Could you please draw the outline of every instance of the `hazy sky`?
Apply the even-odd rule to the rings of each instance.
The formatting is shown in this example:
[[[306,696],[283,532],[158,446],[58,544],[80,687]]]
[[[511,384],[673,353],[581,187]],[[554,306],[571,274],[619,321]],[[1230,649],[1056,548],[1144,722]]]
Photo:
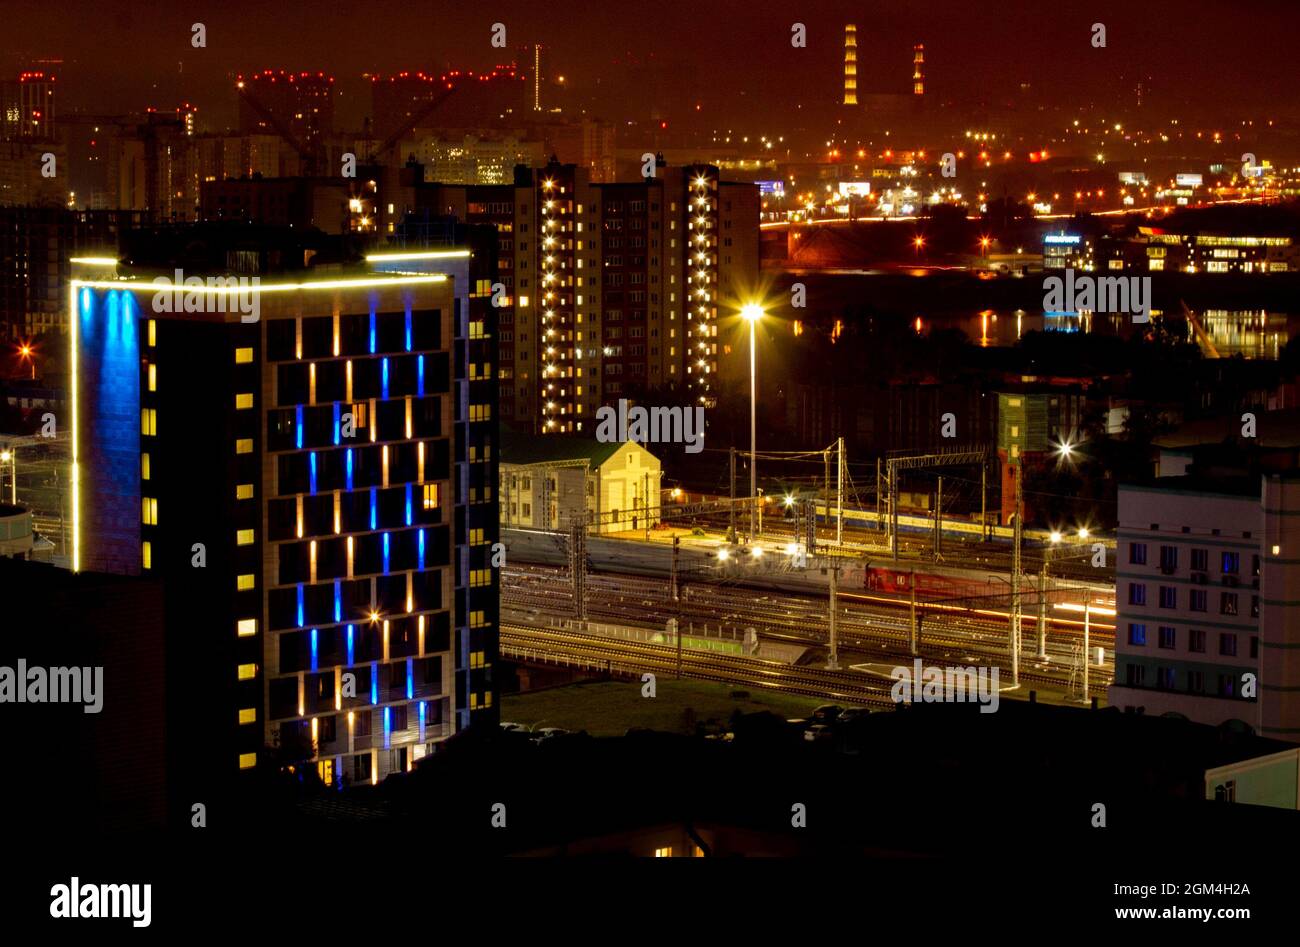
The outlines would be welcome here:
[[[928,88],[939,97],[998,97],[1026,81],[1056,100],[1108,102],[1148,74],[1157,97],[1212,103],[1222,115],[1257,116],[1295,101],[1294,38],[1300,25],[1300,4],[1243,5],[1205,0],[1174,2],[1020,2],[842,2],[835,0],[585,2],[393,0],[253,3],[245,0],[148,0],[80,2],[0,0],[5,28],[0,63],[10,73],[41,59],[61,59],[62,106],[110,112],[174,104],[187,97],[218,118],[234,118],[230,76],[267,67],[327,70],[338,76],[345,119],[361,106],[361,72],[444,67],[481,68],[510,57],[490,46],[492,23],[503,22],[511,47],[537,41],[551,48],[553,71],[564,73],[578,94],[614,85],[620,102],[627,73],[615,64],[628,58],[674,62],[691,97],[720,114],[770,119],[799,102],[829,101],[837,94],[843,23],[853,20],[859,29],[860,86],[864,91],[907,92],[912,43],[926,44]],[[808,49],[792,49],[789,30],[795,21],[807,24]],[[207,25],[207,49],[191,48],[189,27],[197,21]],[[1094,49],[1089,42],[1094,21],[1107,25],[1107,49]]]

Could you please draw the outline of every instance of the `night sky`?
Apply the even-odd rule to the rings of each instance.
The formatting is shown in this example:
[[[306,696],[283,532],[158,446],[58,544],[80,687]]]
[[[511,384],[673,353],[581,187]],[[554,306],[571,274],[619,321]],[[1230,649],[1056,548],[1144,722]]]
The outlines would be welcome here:
[[[118,112],[195,101],[210,124],[234,121],[233,74],[267,67],[332,71],[339,79],[339,125],[354,126],[369,106],[361,73],[454,67],[474,70],[511,57],[488,45],[492,22],[505,22],[511,47],[538,41],[553,49],[552,70],[568,77],[574,100],[615,121],[632,93],[622,61],[654,59],[673,77],[672,107],[701,107],[718,115],[719,124],[773,132],[796,103],[832,105],[838,89],[843,23],[858,23],[861,91],[907,93],[912,43],[926,44],[928,91],[958,103],[1007,98],[1021,82],[1032,82],[1043,100],[1063,105],[1110,104],[1144,78],[1153,90],[1153,102],[1191,118],[1199,110],[1220,121],[1300,112],[1294,93],[1294,41],[1300,22],[1300,4],[1242,5],[1204,0],[1181,2],[857,2],[786,0],[543,3],[515,0],[463,3],[392,0],[252,3],[235,0],[5,3],[2,66],[8,74],[52,58],[63,89],[61,111]],[[790,47],[790,25],[798,20],[808,25],[809,48]],[[208,26],[208,48],[190,48],[190,23]],[[1092,49],[1089,26],[1106,23],[1108,48]]]

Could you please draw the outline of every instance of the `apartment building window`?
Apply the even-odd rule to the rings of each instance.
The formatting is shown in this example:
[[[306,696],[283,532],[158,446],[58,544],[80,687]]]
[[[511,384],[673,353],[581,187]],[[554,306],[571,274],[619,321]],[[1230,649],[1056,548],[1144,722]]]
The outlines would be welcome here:
[[[1191,629],[1188,633],[1188,651],[1194,653],[1204,653],[1206,646],[1206,631],[1198,629]]]
[[[1169,586],[1159,586],[1159,607],[1163,609],[1175,609],[1177,606],[1177,591],[1175,587]]]
[[[236,439],[235,449],[237,454],[248,454],[253,452],[253,440],[249,438]]]
[[[1191,571],[1205,572],[1208,571],[1208,551],[1205,549],[1191,549]]]
[[[255,587],[255,578],[253,574],[242,574],[237,576],[237,580],[236,584],[239,591],[250,590]]]
[[[1200,671],[1192,671],[1190,670],[1186,672],[1186,688],[1188,693],[1202,693],[1204,689],[1204,674]]]
[[[248,364],[253,362],[253,349],[250,347],[241,347],[235,349],[234,358],[236,364]]]
[[[236,410],[252,409],[253,405],[253,397],[252,393],[237,393],[235,397],[235,406]]]
[[[1139,623],[1130,623],[1128,641],[1131,646],[1145,646],[1146,642],[1146,625]]]
[[[1176,631],[1174,627],[1170,626],[1160,626],[1158,629],[1158,647],[1162,649],[1174,649],[1176,646]]]
[[[158,502],[156,498],[142,497],[142,524],[147,525],[154,526],[158,525]]]
[[[1137,664],[1126,664],[1126,685],[1132,687],[1145,687],[1145,666]]]
[[[1135,543],[1131,542],[1129,545],[1129,560],[1130,564],[1145,565],[1147,560],[1147,545],[1144,543]]]
[[[151,458],[148,452],[141,453],[141,480],[149,480],[151,476]]]
[[[1208,608],[1208,594],[1206,590],[1202,589],[1194,589],[1189,591],[1189,608],[1193,611],[1206,612]]]
[[[255,542],[255,530],[251,529],[242,529],[236,531],[236,544],[240,546],[251,545]]]
[[[147,570],[152,568],[152,551],[151,542],[146,540],[142,544],[142,567]]]
[[[256,708],[243,708],[239,710],[238,719],[240,725],[256,723]]]
[[[156,320],[150,319],[147,324],[147,335],[148,339],[147,344],[150,348],[156,346]]]
[[[237,626],[237,637],[248,637],[256,634],[257,622],[255,618],[238,619]]]
[[[1231,697],[1235,696],[1236,680],[1235,676],[1230,674],[1220,674],[1218,677],[1218,694],[1222,697]]]
[[[1144,606],[1146,603],[1146,585],[1141,583],[1129,583],[1129,590],[1128,603],[1131,605],[1139,605]]]
[[[439,485],[435,483],[423,484],[422,495],[423,508],[429,510],[438,508],[439,504]]]
[[[141,434],[147,436],[157,436],[157,428],[156,409],[150,408],[143,408],[141,411]]]
[[[1255,618],[1259,617],[1260,610],[1259,603],[1259,595],[1252,595],[1251,600],[1250,615]]]
[[[1221,594],[1221,602],[1220,613],[1224,615],[1238,615],[1238,597],[1237,593],[1229,593],[1225,592]]]
[[[256,752],[239,754],[238,763],[240,769],[247,769],[254,768],[256,764]],[[364,758],[368,760],[369,756]],[[359,759],[363,757],[357,757]]]
[[[157,368],[155,363],[149,363],[148,368],[148,391],[153,392],[157,392]]]
[[[256,664],[252,663],[238,664],[237,673],[238,680],[252,680],[256,675]]]
[[[490,405],[485,404],[481,405],[470,405],[469,421],[474,422],[490,420]]]
[[[253,484],[239,484],[236,488],[236,500],[252,499],[254,495],[254,488]]]
[[[1240,554],[1236,552],[1223,552],[1221,559],[1222,573],[1226,575],[1231,574],[1235,575],[1239,572],[1240,564]]]
[[[1156,667],[1156,685],[1157,689],[1166,690],[1173,690],[1176,685],[1176,676],[1174,668],[1162,667]]]
[[[1234,633],[1220,633],[1219,638],[1219,654],[1222,656],[1231,656],[1235,657],[1237,654],[1237,635]]]
[[[1175,546],[1166,546],[1162,545],[1160,548],[1160,564],[1162,572],[1168,573],[1172,573],[1177,570],[1178,562],[1178,548]]]
[[[477,569],[470,572],[470,583],[471,587],[481,587],[491,585],[491,573],[490,569]]]

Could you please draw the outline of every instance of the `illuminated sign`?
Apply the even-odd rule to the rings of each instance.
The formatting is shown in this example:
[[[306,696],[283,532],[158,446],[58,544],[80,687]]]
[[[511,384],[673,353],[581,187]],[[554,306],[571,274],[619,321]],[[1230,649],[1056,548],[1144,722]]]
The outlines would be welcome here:
[[[871,186],[869,182],[839,182],[838,187],[838,191],[840,195],[848,197],[863,197],[868,196],[871,192]]]
[[[1193,187],[1202,185],[1203,181],[1203,176],[1199,173],[1177,173],[1175,179],[1175,183],[1180,187]]]
[[[759,188],[760,195],[773,195],[777,197],[784,197],[784,181],[780,180],[773,180],[769,181],[758,181],[754,182]]]
[[[1118,175],[1119,182],[1123,184],[1140,185],[1146,185],[1148,182],[1145,172],[1120,172]]]
[[[1044,237],[1044,244],[1056,244],[1077,245],[1080,240],[1079,235],[1053,234],[1049,234]]]

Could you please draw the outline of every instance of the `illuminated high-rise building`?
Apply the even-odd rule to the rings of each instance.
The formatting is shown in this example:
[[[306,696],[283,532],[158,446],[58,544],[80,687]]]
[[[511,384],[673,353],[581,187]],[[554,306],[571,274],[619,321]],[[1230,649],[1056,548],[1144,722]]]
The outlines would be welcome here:
[[[854,106],[858,105],[857,92],[857,41],[855,24],[846,24],[845,29],[844,75],[843,105]]]
[[[658,166],[655,177],[622,183],[592,183],[587,168],[553,162],[536,169],[519,168],[513,185],[454,186],[430,183],[416,189],[416,205],[497,229],[500,249],[500,400],[502,417],[522,429],[542,433],[591,433],[598,408],[662,386],[680,385],[702,404],[713,405],[726,352],[726,321],[758,280],[759,195],[754,184],[722,181],[715,165]]]
[[[53,141],[56,116],[56,77],[43,71],[24,71],[14,80],[0,83],[0,139]]]
[[[334,103],[334,77],[322,73],[299,72],[295,73],[268,69],[251,75],[238,77],[239,99],[239,131],[244,135],[275,133],[292,135],[303,147],[312,145],[333,133]]]
[[[913,57],[914,69],[912,78],[913,94],[919,96],[924,95],[924,46],[921,44],[916,44],[913,48]]]
[[[470,306],[470,249],[370,256],[367,263],[273,267],[271,261],[328,256],[335,243],[266,228],[202,242],[198,233],[232,234],[230,227],[188,230],[189,247],[203,246],[218,278],[260,277],[261,283],[203,291],[201,312],[183,311],[185,294],[156,296],[155,275],[172,276],[166,250],[179,236],[127,248],[134,266],[70,284],[75,568],[160,578],[166,599],[168,690],[186,695],[168,727],[191,728],[196,744],[174,771],[196,793],[231,787],[256,770],[292,761],[310,764],[329,787],[372,783],[409,768],[443,739],[475,722],[495,726],[496,572],[490,566],[490,544],[495,541],[495,386],[492,382],[491,313]]]

